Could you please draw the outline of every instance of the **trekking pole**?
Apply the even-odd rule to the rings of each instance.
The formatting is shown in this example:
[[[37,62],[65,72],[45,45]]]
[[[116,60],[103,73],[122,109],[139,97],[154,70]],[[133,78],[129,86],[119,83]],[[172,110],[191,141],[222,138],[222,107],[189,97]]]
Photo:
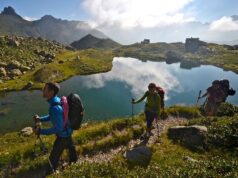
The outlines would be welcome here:
[[[37,139],[39,140],[41,152],[42,150],[44,154],[45,152],[45,155],[48,151],[41,137],[39,136],[41,135],[37,135]],[[54,175],[55,171],[51,162],[49,158],[49,156],[47,156],[47,159],[50,167]]]
[[[197,98],[196,106],[197,106],[202,92],[200,89],[199,94]]]
[[[42,153],[47,153],[48,151],[41,137],[40,138],[40,134],[37,134],[37,139],[39,140],[40,146],[40,150],[44,152]],[[35,124],[35,126],[34,126],[36,130],[40,130],[41,128],[41,122],[40,121],[36,121]],[[51,162],[49,158],[49,156],[47,156],[47,159],[50,167],[54,175],[55,171]]]

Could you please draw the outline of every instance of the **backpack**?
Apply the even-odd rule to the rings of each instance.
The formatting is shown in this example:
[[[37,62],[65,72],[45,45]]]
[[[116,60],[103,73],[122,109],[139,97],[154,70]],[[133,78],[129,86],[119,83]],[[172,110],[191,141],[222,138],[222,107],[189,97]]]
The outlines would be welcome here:
[[[156,90],[158,93],[161,99],[161,107],[164,108],[164,97],[165,93],[163,89],[161,87],[157,86],[156,85]]]
[[[235,95],[236,91],[232,88],[230,90],[229,88],[228,95],[232,96]]]
[[[78,94],[76,94],[70,93],[72,94],[68,95],[67,99],[69,108],[68,116],[71,128],[74,130],[76,130],[80,128],[83,118],[83,113],[84,109],[80,98]]]
[[[72,93],[67,96],[67,97],[65,96],[61,97],[61,99],[60,103],[56,103],[52,105],[59,105],[62,107],[63,111],[63,120],[64,118],[63,124],[64,128],[66,128],[68,124],[73,130],[76,130],[80,128],[83,118],[83,113],[84,109],[80,98],[78,94],[74,94]]]

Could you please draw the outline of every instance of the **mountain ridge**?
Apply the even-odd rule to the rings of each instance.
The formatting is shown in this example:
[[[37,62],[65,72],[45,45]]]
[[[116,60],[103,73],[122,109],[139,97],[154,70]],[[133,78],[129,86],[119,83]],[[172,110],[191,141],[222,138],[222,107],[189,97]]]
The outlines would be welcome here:
[[[87,22],[81,21],[72,21],[64,20],[56,18],[51,15],[44,15],[41,19],[33,21],[28,21],[24,19],[19,15],[15,12],[14,8],[9,6],[4,8],[0,15],[0,35],[14,35],[30,37],[41,37],[51,41],[54,40],[64,44],[69,44],[84,37],[85,35],[90,34],[99,38],[109,38],[105,34],[98,30],[91,27]]]
[[[120,44],[108,38],[109,39],[100,39],[90,34],[89,34],[85,36],[79,40],[75,41],[72,43],[71,44],[72,47],[76,49],[81,49],[98,48],[112,48],[119,47],[120,45]]]

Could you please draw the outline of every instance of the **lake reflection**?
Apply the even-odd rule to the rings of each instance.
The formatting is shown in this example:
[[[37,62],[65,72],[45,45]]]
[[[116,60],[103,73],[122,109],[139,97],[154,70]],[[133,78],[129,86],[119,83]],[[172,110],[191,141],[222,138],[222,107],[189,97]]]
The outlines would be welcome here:
[[[229,79],[232,87],[237,90],[238,88],[238,75],[232,72],[225,72],[221,69],[211,66],[205,66],[194,68],[191,70],[181,69],[178,64],[174,64],[168,65],[163,62],[142,62],[136,59],[130,58],[114,58],[113,63],[113,67],[111,71],[106,73],[86,76],[76,76],[71,78],[66,81],[61,83],[61,89],[60,96],[69,94],[70,92],[79,93],[85,106],[86,113],[85,120],[94,120],[109,119],[115,117],[131,116],[131,106],[130,101],[132,97],[137,98],[143,95],[147,88],[148,83],[153,82],[163,87],[166,92],[166,105],[181,104],[191,105],[195,103],[199,90],[203,90],[203,93],[214,79],[220,79],[225,78]],[[11,92],[6,96],[1,98],[0,103],[0,128],[2,132],[6,132],[8,130],[16,130],[32,123],[31,117],[36,113],[41,114],[47,113],[48,109],[48,105],[42,97],[41,91],[34,91],[32,92],[26,91],[20,92]],[[135,113],[143,112],[143,103],[134,106]],[[238,104],[237,96],[227,98],[232,104]]]

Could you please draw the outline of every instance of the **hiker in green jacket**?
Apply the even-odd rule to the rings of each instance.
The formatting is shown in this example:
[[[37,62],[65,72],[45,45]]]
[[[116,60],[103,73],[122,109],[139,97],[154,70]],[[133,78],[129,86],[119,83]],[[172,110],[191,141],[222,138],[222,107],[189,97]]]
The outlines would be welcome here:
[[[147,98],[145,106],[145,111],[144,109],[146,120],[147,125],[146,136],[151,136],[151,132],[152,124],[154,120],[154,119],[158,119],[159,115],[160,117],[161,105],[161,99],[159,95],[156,90],[156,86],[154,83],[150,83],[148,86],[148,91],[145,92],[145,93],[140,99],[135,101],[133,98],[132,103],[133,104],[134,104],[138,103],[142,101],[146,98]]]

